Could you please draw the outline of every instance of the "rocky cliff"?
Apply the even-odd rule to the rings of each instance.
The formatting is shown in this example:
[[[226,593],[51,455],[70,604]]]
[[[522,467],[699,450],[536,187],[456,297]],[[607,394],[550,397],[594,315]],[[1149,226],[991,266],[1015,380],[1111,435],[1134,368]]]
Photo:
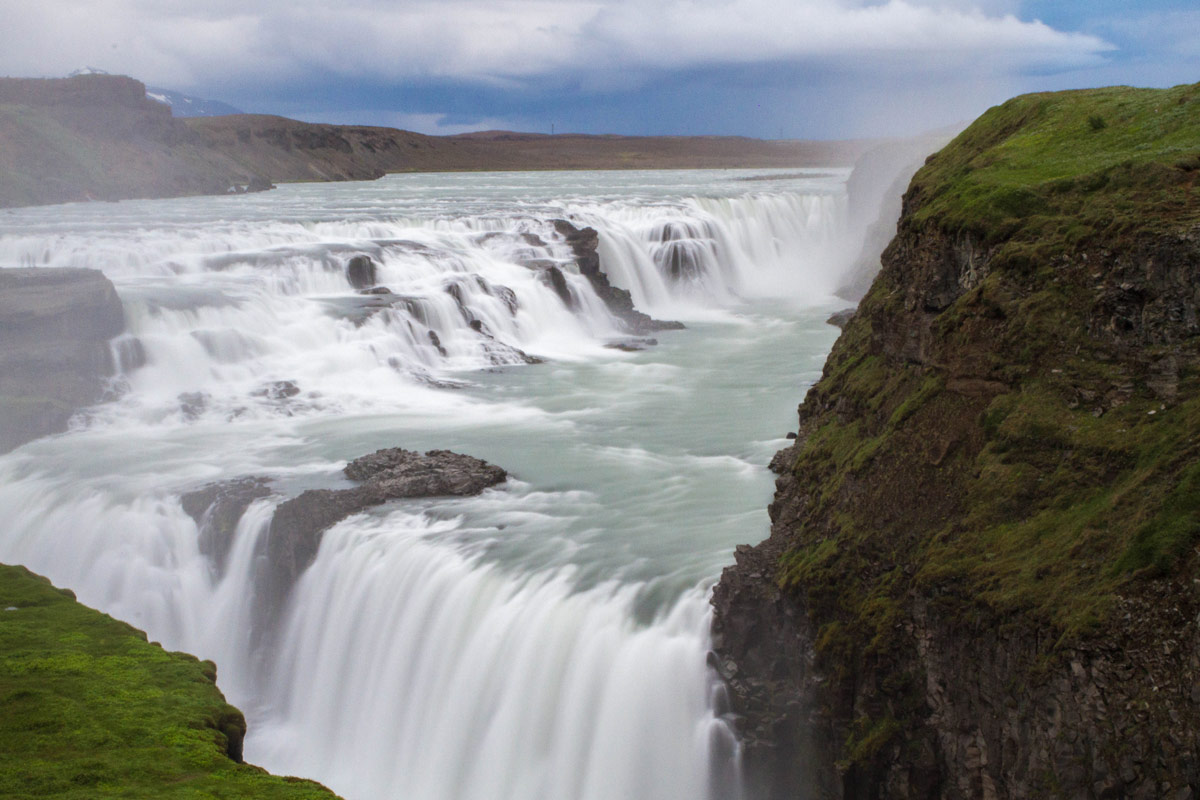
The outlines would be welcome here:
[[[906,192],[896,236],[882,256],[883,269],[832,350],[821,379],[803,400],[797,444],[775,459],[780,471],[769,540],[741,549],[715,591],[714,662],[729,685],[746,748],[747,775],[761,798],[872,798],[1195,797],[1200,789],[1200,282],[1200,89],[1199,85],[1165,90],[1106,89],[1020,97],[991,110],[924,165]]]

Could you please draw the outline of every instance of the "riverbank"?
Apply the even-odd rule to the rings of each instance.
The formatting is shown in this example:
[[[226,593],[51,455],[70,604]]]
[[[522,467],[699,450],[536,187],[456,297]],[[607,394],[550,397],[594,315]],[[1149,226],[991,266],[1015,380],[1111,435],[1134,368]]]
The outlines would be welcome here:
[[[216,665],[186,654],[168,652],[137,629],[74,601],[74,595],[19,566],[0,565],[0,795],[9,798],[92,798],[103,794],[132,798],[251,797],[284,800],[336,800],[334,795],[314,781],[277,777],[241,761],[246,725],[242,712],[227,703],[216,685]]]

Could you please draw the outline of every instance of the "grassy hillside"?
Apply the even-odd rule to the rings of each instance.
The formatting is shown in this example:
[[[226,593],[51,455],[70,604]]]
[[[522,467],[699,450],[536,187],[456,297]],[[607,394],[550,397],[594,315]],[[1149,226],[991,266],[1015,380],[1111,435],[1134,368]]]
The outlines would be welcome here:
[[[1182,797],[1200,782],[1200,702],[1200,630],[1200,343],[1200,90],[1200,85],[1161,90],[1120,88],[1022,96],[988,111],[915,173],[895,237],[882,255],[882,270],[831,352],[822,377],[803,400],[797,444],[785,453],[767,542],[740,551],[715,591],[714,646],[746,733],[746,764],[771,797],[790,797],[801,780],[820,797]]]
[[[891,570],[907,564],[920,588],[951,590],[1000,613],[1029,612],[1071,634],[1098,625],[1130,582],[1177,570],[1200,535],[1200,363],[1198,359],[1196,226],[1200,221],[1200,85],[1165,90],[1109,89],[1018,97],[986,113],[915,175],[898,237],[885,257],[885,269],[830,357],[825,376],[806,402],[806,439],[796,454],[796,475],[821,475],[819,493],[805,515],[823,523],[819,531],[806,530],[786,558],[785,581],[820,595],[881,635],[888,630],[901,593],[912,587]]]
[[[640,137],[520,134],[496,132],[439,138],[390,128],[307,123],[274,116],[245,114],[173,120],[168,106],[146,99],[143,84],[125,76],[84,75],[66,79],[0,79],[0,207],[58,202],[223,193],[232,185],[246,186],[256,175],[272,181],[371,180],[390,172],[579,169],[755,168],[849,165],[870,144],[861,142],[766,141],[734,137]]]
[[[21,567],[0,565],[0,796],[8,798],[264,798],[330,800],[335,796],[317,784],[297,779],[276,777],[232,759],[229,752],[239,756],[246,725],[240,711],[227,704],[214,683],[215,666],[185,654],[167,652],[130,626],[77,603],[71,595]]]

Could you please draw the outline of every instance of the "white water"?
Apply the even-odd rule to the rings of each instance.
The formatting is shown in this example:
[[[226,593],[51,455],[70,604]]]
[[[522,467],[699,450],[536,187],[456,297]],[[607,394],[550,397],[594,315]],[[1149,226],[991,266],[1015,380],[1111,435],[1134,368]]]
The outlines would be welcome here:
[[[79,416],[71,433],[34,442],[0,459],[0,560],[25,564],[168,645],[217,661],[222,689],[250,718],[246,757],[275,771],[317,778],[348,798],[611,800],[728,797],[735,754],[706,664],[709,589],[736,543],[763,538],[771,480],[763,467],[789,425],[803,384],[814,379],[835,332],[825,325],[843,209],[840,177],[743,184],[728,173],[676,172],[395,176],[370,184],[286,186],[268,195],[26,209],[0,217],[0,266],[93,266],[114,280],[125,306],[129,334],[113,344],[124,366],[108,401]],[[300,579],[267,649],[250,634],[257,549],[277,503],[305,488],[347,485],[338,472],[347,459],[386,446],[451,448],[489,459],[514,475],[508,483],[475,498],[394,503],[346,520],[326,532],[315,562]],[[656,334],[658,345],[634,354],[607,349],[605,342],[628,337],[578,273],[551,222],[558,217],[600,229],[602,267],[648,314],[686,321],[689,330]],[[274,493],[246,511],[223,574],[200,552],[196,527],[177,497],[207,482],[246,475],[270,476]],[[343,269],[359,253],[379,262],[378,282],[407,299],[367,316]],[[550,262],[563,268],[576,304],[566,306],[540,273]],[[300,391],[284,398],[275,385],[284,380]],[[548,361],[526,366],[522,352]]]

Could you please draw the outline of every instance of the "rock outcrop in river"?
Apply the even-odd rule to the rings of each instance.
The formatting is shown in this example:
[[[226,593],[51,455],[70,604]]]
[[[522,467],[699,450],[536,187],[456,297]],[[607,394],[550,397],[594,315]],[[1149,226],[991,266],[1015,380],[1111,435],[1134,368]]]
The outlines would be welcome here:
[[[65,431],[70,418],[78,409],[101,400],[105,378],[112,374],[114,365],[107,341],[124,331],[124,311],[111,282],[99,271],[87,269],[0,268],[0,454],[41,436]]]
[[[392,500],[425,497],[473,495],[507,480],[506,470],[481,459],[445,450],[430,450],[424,454],[399,448],[388,448],[354,459],[344,469],[345,476],[359,485],[343,489],[310,489],[277,505],[267,533],[256,601],[260,627],[277,614],[293,584],[315,559],[324,531],[351,515]],[[252,502],[271,493],[266,479],[258,476],[207,485],[181,497],[182,506],[200,527],[200,546],[219,572],[223,572],[237,523]]]
[[[1200,348],[1200,84],[1167,90],[1110,89],[1019,97],[991,110],[926,164],[908,188],[896,237],[883,254],[883,268],[800,408],[800,438],[776,463],[780,470],[768,541],[740,549],[715,590],[714,661],[732,691],[750,780],[769,798],[1194,798],[1200,790]]]

